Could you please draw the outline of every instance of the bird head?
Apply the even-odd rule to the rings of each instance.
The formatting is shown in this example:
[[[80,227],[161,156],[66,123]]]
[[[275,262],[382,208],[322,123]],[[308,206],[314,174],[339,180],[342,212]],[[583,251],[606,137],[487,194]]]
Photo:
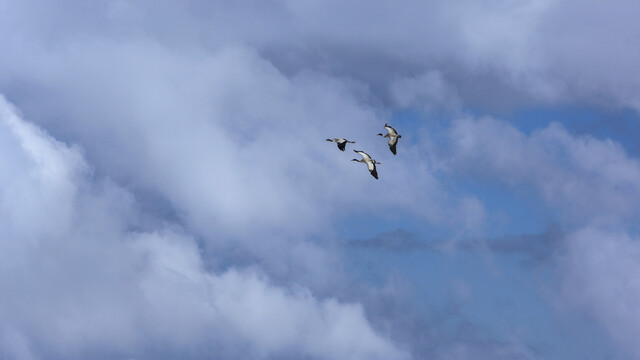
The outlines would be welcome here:
[[[383,136],[383,134],[381,133],[376,134],[379,136]]]
[[[332,139],[327,139],[324,141],[332,141]]]

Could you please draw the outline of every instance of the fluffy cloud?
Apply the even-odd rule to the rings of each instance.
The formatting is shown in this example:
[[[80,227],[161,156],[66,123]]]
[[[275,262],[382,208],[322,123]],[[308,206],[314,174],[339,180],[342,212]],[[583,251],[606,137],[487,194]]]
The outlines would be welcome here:
[[[188,52],[197,49],[213,50],[228,46],[248,45],[288,74],[310,69],[363,81],[382,99],[394,93],[390,86],[397,78],[421,82],[425,74],[435,71],[441,73],[453,83],[464,103],[479,106],[507,106],[525,101],[582,101],[590,103],[638,107],[638,76],[635,66],[640,58],[634,39],[640,35],[633,16],[638,10],[637,2],[630,0],[619,1],[614,5],[603,5],[597,1],[549,0],[488,1],[480,5],[473,1],[408,1],[390,3],[355,0],[346,3],[338,1],[265,3],[254,0],[234,5],[217,1],[189,1],[187,5],[169,2],[117,0],[87,6],[79,1],[69,2],[63,7],[52,1],[33,3],[3,1],[3,33],[15,35],[0,38],[7,55],[2,59],[3,68],[20,77],[28,77],[38,71],[38,62],[47,58],[48,48],[65,48],[80,40],[100,38],[118,42],[135,38],[143,42],[156,41],[166,46]]]
[[[580,230],[568,236],[562,257],[557,260],[563,279],[563,295],[570,305],[580,308],[603,324],[608,333],[633,357],[640,355],[640,346],[637,341],[640,331],[640,311],[636,305],[640,299],[640,283],[637,278],[640,273],[640,239],[619,231],[610,231],[589,227]]]
[[[184,358],[201,358],[217,354],[224,357],[242,353],[251,358],[268,358],[282,356],[309,356],[313,358],[402,359],[410,356],[373,330],[360,304],[345,304],[331,298],[318,299],[305,287],[288,289],[275,286],[257,270],[238,270],[233,268],[217,273],[205,270],[200,251],[194,239],[175,225],[167,224],[156,229],[134,230],[141,215],[134,197],[127,191],[107,180],[92,179],[91,167],[85,162],[80,150],[57,141],[38,128],[20,119],[5,101],[0,101],[0,148],[4,151],[0,167],[0,316],[3,320],[0,330],[3,357],[16,359],[61,357],[78,358],[110,356],[141,358],[179,354]]]
[[[535,131],[529,136],[507,123],[488,118],[478,119],[463,119],[455,122],[450,133],[453,150],[452,165],[456,170],[471,171],[475,174],[496,177],[507,184],[520,186],[526,184],[534,187],[554,207],[560,211],[560,215],[567,225],[624,225],[636,218],[640,199],[640,162],[628,156],[620,144],[608,139],[597,139],[589,135],[577,136],[571,134],[559,124],[552,124],[545,128]]]

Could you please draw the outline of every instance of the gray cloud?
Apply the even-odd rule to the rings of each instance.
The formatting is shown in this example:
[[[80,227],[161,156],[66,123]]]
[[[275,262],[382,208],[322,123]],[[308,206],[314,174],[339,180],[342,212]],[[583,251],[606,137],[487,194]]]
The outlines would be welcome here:
[[[345,241],[345,245],[358,248],[400,252],[427,251],[440,252],[469,251],[481,253],[486,252],[508,255],[521,256],[526,264],[538,264],[552,259],[553,255],[557,252],[562,244],[564,233],[557,224],[552,224],[541,234],[523,234],[507,235],[495,238],[469,239],[462,240],[448,239],[437,239],[425,240],[416,234],[401,230],[379,234],[370,239],[353,239]]]
[[[380,0],[374,4],[364,1],[308,3],[287,2],[266,4],[255,0],[232,5],[220,2],[191,1],[187,4],[148,1],[134,2],[120,0],[103,2],[89,6],[79,2],[69,2],[63,8],[54,2],[22,3],[3,2],[4,30],[17,35],[0,40],[10,56],[4,56],[3,67],[14,75],[33,73],[40,57],[47,55],[39,50],[53,47],[64,48],[84,38],[119,42],[134,39],[143,42],[153,41],[170,48],[186,52],[213,51],[224,47],[241,45],[253,48],[287,74],[311,70],[362,81],[382,99],[391,97],[389,85],[397,81],[421,82],[425,74],[437,72],[453,83],[465,105],[500,107],[526,102],[581,101],[594,104],[638,107],[638,76],[635,66],[640,59],[634,40],[639,34],[632,14],[637,12],[637,3],[628,0],[605,6],[596,1],[547,0],[543,1],[492,1],[479,6],[474,1],[461,1],[454,4],[446,1],[386,3]],[[31,61],[22,61],[28,53]]]

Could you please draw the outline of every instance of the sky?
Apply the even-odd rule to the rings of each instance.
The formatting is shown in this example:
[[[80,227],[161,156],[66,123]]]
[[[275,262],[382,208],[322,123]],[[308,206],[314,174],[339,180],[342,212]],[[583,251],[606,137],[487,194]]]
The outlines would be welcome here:
[[[582,0],[358,0],[336,1],[72,0],[0,1],[0,359],[70,359],[439,359],[640,359],[640,229],[636,221],[640,215],[640,49],[639,2]],[[386,122],[402,134],[395,157],[379,136]],[[379,181],[370,176],[351,149],[364,150],[378,160]],[[335,136],[353,140],[344,153],[324,140]]]

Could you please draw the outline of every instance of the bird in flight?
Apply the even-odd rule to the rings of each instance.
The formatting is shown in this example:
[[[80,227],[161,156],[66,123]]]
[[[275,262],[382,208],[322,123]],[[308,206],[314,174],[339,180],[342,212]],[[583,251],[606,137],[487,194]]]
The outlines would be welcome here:
[[[369,171],[374,178],[378,179],[378,176],[375,164],[379,164],[381,163],[373,159],[366,153],[362,151],[360,151],[354,150],[354,151],[362,156],[362,160],[354,159],[350,160],[363,163],[366,163],[367,166]]]
[[[395,156],[396,154],[396,145],[398,141],[398,139],[402,137],[402,136],[398,134],[396,130],[387,124],[385,122],[385,129],[389,132],[385,135],[381,134],[383,133],[376,134],[383,137],[384,138],[389,138],[388,144],[391,151]]]
[[[349,141],[343,138],[334,138],[332,139],[326,139],[326,141],[337,143],[337,147],[342,151],[345,151],[345,147],[347,143],[356,143],[353,141]]]

